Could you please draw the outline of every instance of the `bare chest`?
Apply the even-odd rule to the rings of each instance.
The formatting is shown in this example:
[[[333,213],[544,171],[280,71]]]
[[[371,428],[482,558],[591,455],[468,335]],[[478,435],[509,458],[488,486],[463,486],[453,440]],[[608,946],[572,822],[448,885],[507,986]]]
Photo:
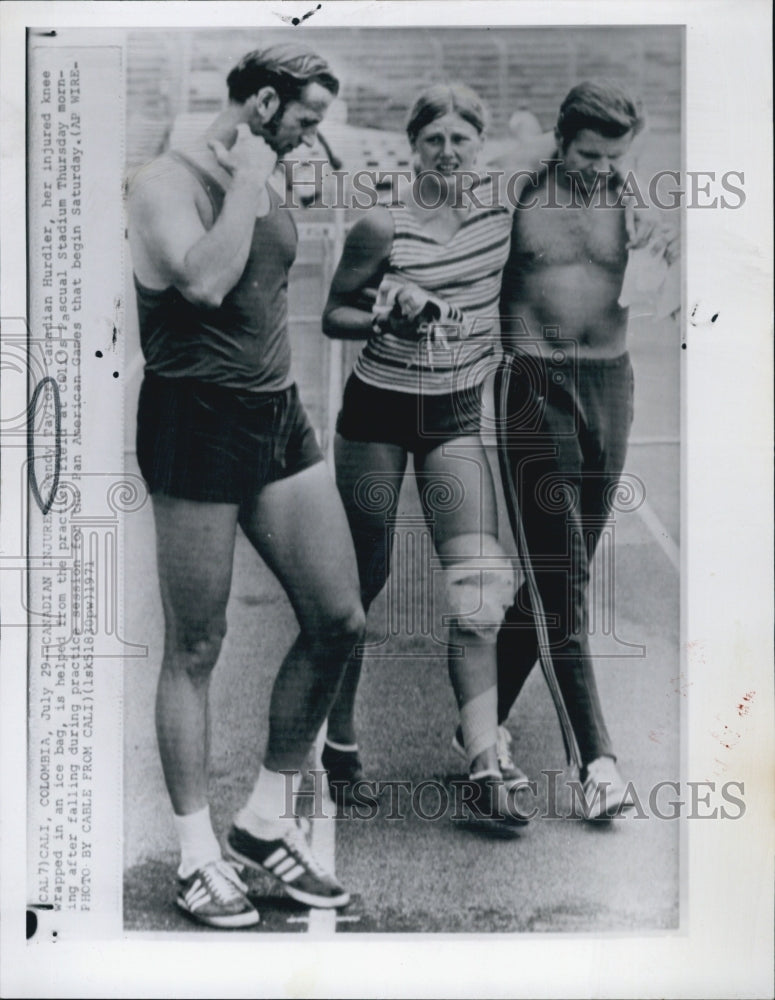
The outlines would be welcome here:
[[[516,209],[512,244],[523,268],[530,269],[588,263],[616,271],[623,270],[627,261],[626,236],[623,210],[592,205],[588,208],[575,206],[555,207],[540,204],[535,206]]]

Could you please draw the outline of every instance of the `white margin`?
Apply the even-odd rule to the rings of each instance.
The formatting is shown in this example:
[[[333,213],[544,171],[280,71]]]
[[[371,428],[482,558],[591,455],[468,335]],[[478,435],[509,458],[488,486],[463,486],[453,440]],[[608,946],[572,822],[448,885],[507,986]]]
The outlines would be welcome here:
[[[766,0],[725,0],[602,2],[401,3],[376,2],[326,3],[305,30],[309,39],[316,27],[394,24],[683,23],[687,25],[688,169],[745,169],[746,207],[735,212],[688,212],[687,302],[719,313],[720,321],[687,328],[683,559],[686,640],[703,642],[705,664],[687,663],[693,684],[687,722],[689,776],[702,778],[712,747],[711,730],[717,713],[733,712],[741,691],[756,690],[752,719],[737,753],[736,766],[746,781],[747,816],[736,822],[689,823],[690,910],[685,933],[666,936],[555,935],[401,938],[379,935],[333,942],[275,940],[120,941],[55,945],[47,960],[24,944],[25,743],[25,657],[18,636],[3,634],[0,745],[3,787],[0,838],[0,993],[5,996],[512,996],[772,997],[773,888],[772,463],[772,273],[771,10]],[[24,25],[200,25],[279,24],[277,12],[304,14],[313,3],[217,3],[128,3],[7,3],[1,5],[2,225],[0,251],[3,316],[25,314],[24,218],[18,208],[24,187]],[[14,499],[3,481],[3,527],[14,524]],[[19,600],[0,575],[4,617]]]

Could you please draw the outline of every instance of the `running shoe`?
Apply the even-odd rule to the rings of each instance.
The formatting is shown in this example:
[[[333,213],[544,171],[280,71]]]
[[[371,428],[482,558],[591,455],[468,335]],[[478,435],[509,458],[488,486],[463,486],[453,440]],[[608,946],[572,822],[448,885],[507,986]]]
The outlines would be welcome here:
[[[624,802],[627,787],[616,766],[614,759],[609,756],[602,756],[595,759],[582,770],[581,779],[586,808],[584,814],[584,818],[593,821],[613,819],[624,811],[633,807],[634,802]]]
[[[472,776],[457,786],[461,794],[459,805],[463,808],[463,820],[467,825],[499,837],[510,838],[518,836],[524,826],[529,823],[530,816],[521,809],[518,798],[513,789],[508,788],[498,775],[486,773],[480,775]]]
[[[226,860],[220,859],[211,862],[196,870],[188,877],[180,880],[176,904],[193,919],[205,925],[224,929],[250,926],[259,923],[259,913],[247,897],[247,887],[238,876],[233,866]]]
[[[331,873],[325,870],[312,853],[300,827],[295,824],[288,824],[288,830],[279,838],[268,840],[255,837],[247,831],[233,825],[227,837],[227,849],[232,858],[253,869],[266,872],[278,880],[288,895],[300,902],[313,907],[330,908],[345,906],[350,901],[350,896]]]
[[[496,751],[500,770],[504,781],[509,789],[516,789],[522,787],[530,787],[529,777],[517,766],[512,756],[513,738],[506,726],[500,725],[497,730],[496,743]],[[452,748],[458,755],[467,761],[467,755],[457,731],[452,739]]]

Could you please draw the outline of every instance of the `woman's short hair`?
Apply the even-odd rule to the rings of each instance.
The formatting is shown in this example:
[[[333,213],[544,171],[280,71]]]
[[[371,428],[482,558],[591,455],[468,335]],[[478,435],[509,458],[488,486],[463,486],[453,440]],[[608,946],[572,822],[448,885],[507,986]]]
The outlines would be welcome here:
[[[410,113],[406,129],[409,140],[413,143],[422,128],[448,113],[455,113],[474,127],[480,135],[484,133],[487,123],[487,114],[485,106],[477,94],[470,88],[462,84],[435,84],[423,91],[418,97]]]
[[[572,88],[561,105],[556,127],[565,148],[581,130],[586,129],[597,132],[607,138],[618,138],[631,131],[635,135],[644,127],[645,120],[640,103],[619,85],[607,80],[584,81]]]
[[[280,44],[248,52],[226,77],[230,101],[242,104],[266,85],[275,89],[283,105],[292,100],[297,100],[306,86],[312,83],[318,83],[336,96],[339,90],[339,82],[332,72],[329,65],[322,57],[302,46],[294,44]]]

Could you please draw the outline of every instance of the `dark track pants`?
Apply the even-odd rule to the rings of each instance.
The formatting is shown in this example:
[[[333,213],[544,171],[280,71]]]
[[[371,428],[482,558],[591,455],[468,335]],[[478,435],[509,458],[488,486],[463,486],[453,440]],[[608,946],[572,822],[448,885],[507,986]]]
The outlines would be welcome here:
[[[611,504],[624,463],[633,412],[633,374],[628,354],[609,359],[557,363],[521,354],[506,354],[495,379],[495,403],[498,416],[498,454],[510,520],[522,559],[528,558],[542,605],[551,660],[583,766],[602,754],[614,756],[595,681],[588,639],[588,586],[591,561],[611,509]],[[499,722],[505,719],[538,657],[538,634],[527,582],[519,590],[498,637]]]

